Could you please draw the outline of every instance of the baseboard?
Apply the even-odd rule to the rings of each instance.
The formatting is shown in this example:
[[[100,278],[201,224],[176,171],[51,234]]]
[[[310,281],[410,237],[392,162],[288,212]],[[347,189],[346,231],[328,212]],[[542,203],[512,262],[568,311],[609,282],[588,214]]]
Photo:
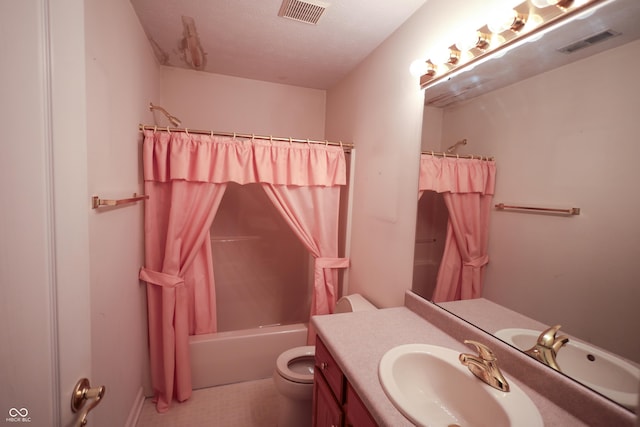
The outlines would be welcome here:
[[[143,387],[140,387],[133,404],[128,417],[125,424],[125,427],[134,427],[137,425],[138,419],[142,410],[145,399],[144,393],[143,391]]]

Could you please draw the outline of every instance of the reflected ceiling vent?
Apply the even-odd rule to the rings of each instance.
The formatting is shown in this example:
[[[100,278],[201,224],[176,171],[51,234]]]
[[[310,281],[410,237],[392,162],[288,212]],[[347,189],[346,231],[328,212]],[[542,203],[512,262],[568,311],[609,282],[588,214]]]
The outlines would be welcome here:
[[[609,29],[571,44],[557,50],[563,53],[569,54],[591,46],[619,35],[622,33],[620,33]]]
[[[323,2],[311,0],[304,1],[298,0],[284,0],[279,12],[278,15],[279,16],[306,23],[312,24],[316,24],[325,11],[329,4]]]

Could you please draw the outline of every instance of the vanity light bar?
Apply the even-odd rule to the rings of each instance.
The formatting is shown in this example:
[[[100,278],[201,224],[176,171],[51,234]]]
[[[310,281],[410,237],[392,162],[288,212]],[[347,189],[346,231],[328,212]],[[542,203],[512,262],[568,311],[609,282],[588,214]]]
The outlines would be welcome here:
[[[420,89],[425,89],[451,77],[471,66],[489,59],[499,52],[505,52],[512,47],[546,31],[557,25],[561,25],[572,18],[611,0],[588,0],[575,5],[576,2],[569,0],[561,0],[554,3],[548,2],[549,6],[542,7],[536,6],[541,1],[529,0],[520,4],[513,9],[513,15],[508,16],[503,26],[486,25],[477,30],[477,39],[475,45],[465,50],[461,50],[456,44],[449,46],[449,58],[443,63],[438,63],[429,58],[425,60],[426,70],[420,78]],[[490,27],[497,31],[492,33]]]

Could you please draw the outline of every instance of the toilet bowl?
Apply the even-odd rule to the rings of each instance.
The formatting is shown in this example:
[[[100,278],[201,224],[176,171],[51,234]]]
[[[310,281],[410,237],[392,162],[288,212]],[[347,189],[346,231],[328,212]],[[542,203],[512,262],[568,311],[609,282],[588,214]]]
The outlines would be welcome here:
[[[279,395],[278,427],[302,427],[311,425],[313,382],[313,374],[315,359],[315,346],[304,346],[290,349],[282,353],[277,359],[273,377],[275,388]]]
[[[279,396],[278,427],[302,427],[311,426],[312,420],[313,377],[315,360],[315,346],[303,346],[293,348],[282,353],[277,359],[273,377],[274,384]],[[343,313],[376,309],[377,308],[359,294],[354,294],[340,298],[336,305],[335,313]]]

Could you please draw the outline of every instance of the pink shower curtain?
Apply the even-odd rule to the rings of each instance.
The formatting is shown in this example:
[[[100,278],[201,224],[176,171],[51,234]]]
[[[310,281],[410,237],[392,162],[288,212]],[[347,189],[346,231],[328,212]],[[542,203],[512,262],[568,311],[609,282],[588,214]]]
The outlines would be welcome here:
[[[144,133],[143,156],[145,190],[150,197],[145,206],[145,265],[140,272],[140,279],[147,282],[151,374],[157,411],[165,413],[174,397],[181,402],[190,397],[192,388],[188,346],[188,335],[216,332],[215,292],[209,233],[210,227],[228,182],[269,184],[286,190],[276,192],[298,194],[296,198],[307,200],[299,205],[284,195],[291,217],[305,218],[298,234],[313,242],[306,245],[317,257],[315,274],[321,266],[328,269],[344,265],[344,261],[331,258],[336,253],[327,249],[325,239],[331,239],[332,231],[316,222],[330,221],[333,214],[312,212],[316,209],[328,209],[339,194],[339,186],[346,184],[346,168],[343,150],[339,147],[311,144],[294,144],[285,142],[252,140],[182,133],[156,132],[147,129]],[[322,270],[324,281],[316,280],[312,314],[331,313],[335,303],[335,272]],[[337,237],[337,208],[336,208],[335,233]],[[300,196],[309,189],[311,196]],[[306,210],[316,217],[309,219]],[[328,198],[328,203],[319,200]]]
[[[301,241],[314,257],[314,286],[311,305],[311,315],[334,313],[337,296],[337,268],[347,268],[349,260],[345,258],[338,258],[338,224],[340,191],[339,187],[299,187],[263,184],[264,191]],[[308,344],[312,345],[315,341],[315,333],[309,324]]]
[[[163,412],[168,410],[174,390],[177,401],[184,401],[191,396],[191,374],[189,368],[188,335],[216,332],[215,290],[213,271],[211,263],[211,242],[209,238],[209,230],[227,184],[175,181],[163,182],[145,181],[145,193],[150,196],[145,211],[145,265],[140,272],[140,279],[148,282],[147,289],[151,375],[157,410]]]
[[[484,266],[489,262],[487,253],[489,217],[495,186],[496,162],[474,159],[442,158],[423,154],[421,158],[419,192],[429,190],[442,193],[449,213],[449,220],[444,252],[433,297],[433,302],[438,302],[476,298],[481,297]]]

